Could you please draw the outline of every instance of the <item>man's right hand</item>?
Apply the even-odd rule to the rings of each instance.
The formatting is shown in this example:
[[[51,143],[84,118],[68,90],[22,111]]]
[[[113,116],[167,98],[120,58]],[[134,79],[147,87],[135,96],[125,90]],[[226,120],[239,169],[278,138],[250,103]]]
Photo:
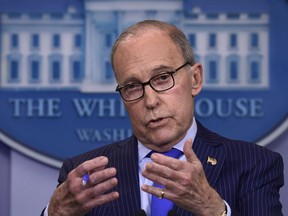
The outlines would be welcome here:
[[[110,168],[104,168],[108,163],[108,158],[101,156],[85,162],[81,164],[69,173],[66,181],[61,184],[55,191],[50,201],[48,209],[48,216],[77,216],[84,215],[92,209],[100,205],[114,200],[119,197],[119,192],[114,192],[106,193],[110,190],[117,185],[118,181],[115,176],[116,174],[116,169],[112,167]],[[87,172],[89,175],[89,179],[88,183],[84,187],[82,184],[82,178]]]

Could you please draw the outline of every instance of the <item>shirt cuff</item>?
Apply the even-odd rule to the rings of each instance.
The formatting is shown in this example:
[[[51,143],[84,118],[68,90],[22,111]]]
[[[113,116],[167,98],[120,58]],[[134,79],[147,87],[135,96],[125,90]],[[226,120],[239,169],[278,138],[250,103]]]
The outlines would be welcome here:
[[[45,209],[43,216],[48,216],[48,207],[49,207],[49,203],[47,205]],[[224,201],[225,202],[225,201]],[[226,204],[226,203],[225,204]]]
[[[224,200],[223,200],[226,206],[227,212],[227,216],[231,216],[231,209],[228,203]],[[48,216],[48,215],[47,214],[47,216]]]

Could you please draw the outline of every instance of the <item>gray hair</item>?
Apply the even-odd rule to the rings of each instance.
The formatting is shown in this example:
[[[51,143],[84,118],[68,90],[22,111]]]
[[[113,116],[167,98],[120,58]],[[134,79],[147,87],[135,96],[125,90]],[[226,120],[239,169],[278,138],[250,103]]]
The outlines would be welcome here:
[[[123,41],[132,37],[134,37],[141,36],[143,32],[146,32],[152,29],[157,29],[161,31],[166,32],[171,39],[175,44],[175,45],[179,47],[186,62],[190,63],[190,65],[194,65],[195,61],[193,51],[184,33],[178,28],[174,25],[164,22],[156,20],[146,20],[139,22],[129,27],[121,33],[117,40],[115,42],[112,48],[111,55],[111,63],[114,70],[114,56],[119,44]]]

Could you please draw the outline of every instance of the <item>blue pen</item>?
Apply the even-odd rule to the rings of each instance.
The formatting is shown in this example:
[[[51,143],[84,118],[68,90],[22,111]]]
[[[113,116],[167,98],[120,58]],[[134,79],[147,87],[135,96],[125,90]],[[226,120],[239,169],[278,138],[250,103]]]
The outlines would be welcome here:
[[[82,178],[82,185],[85,186],[87,185],[89,181],[89,177],[88,173],[85,173]]]

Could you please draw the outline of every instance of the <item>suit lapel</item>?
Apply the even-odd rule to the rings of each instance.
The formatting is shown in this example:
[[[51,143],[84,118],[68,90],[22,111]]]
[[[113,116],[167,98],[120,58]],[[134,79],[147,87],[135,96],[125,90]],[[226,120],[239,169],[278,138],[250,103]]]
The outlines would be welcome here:
[[[118,185],[115,190],[118,191],[120,196],[118,200],[114,202],[111,202],[113,206],[111,209],[117,210],[117,215],[134,216],[137,210],[141,209],[140,198],[139,176],[138,173],[138,150],[136,141],[135,137],[131,139],[129,139],[127,143],[121,143],[118,150],[114,152],[112,157],[110,159],[111,166],[114,166],[117,170]],[[115,212],[111,212],[111,215],[115,215]]]
[[[215,145],[209,144],[201,139],[197,139],[197,140],[193,145],[193,149],[198,158],[201,162],[206,175],[206,177],[211,187],[214,187],[219,176],[224,163],[226,157],[223,151],[221,151],[221,145]]]

